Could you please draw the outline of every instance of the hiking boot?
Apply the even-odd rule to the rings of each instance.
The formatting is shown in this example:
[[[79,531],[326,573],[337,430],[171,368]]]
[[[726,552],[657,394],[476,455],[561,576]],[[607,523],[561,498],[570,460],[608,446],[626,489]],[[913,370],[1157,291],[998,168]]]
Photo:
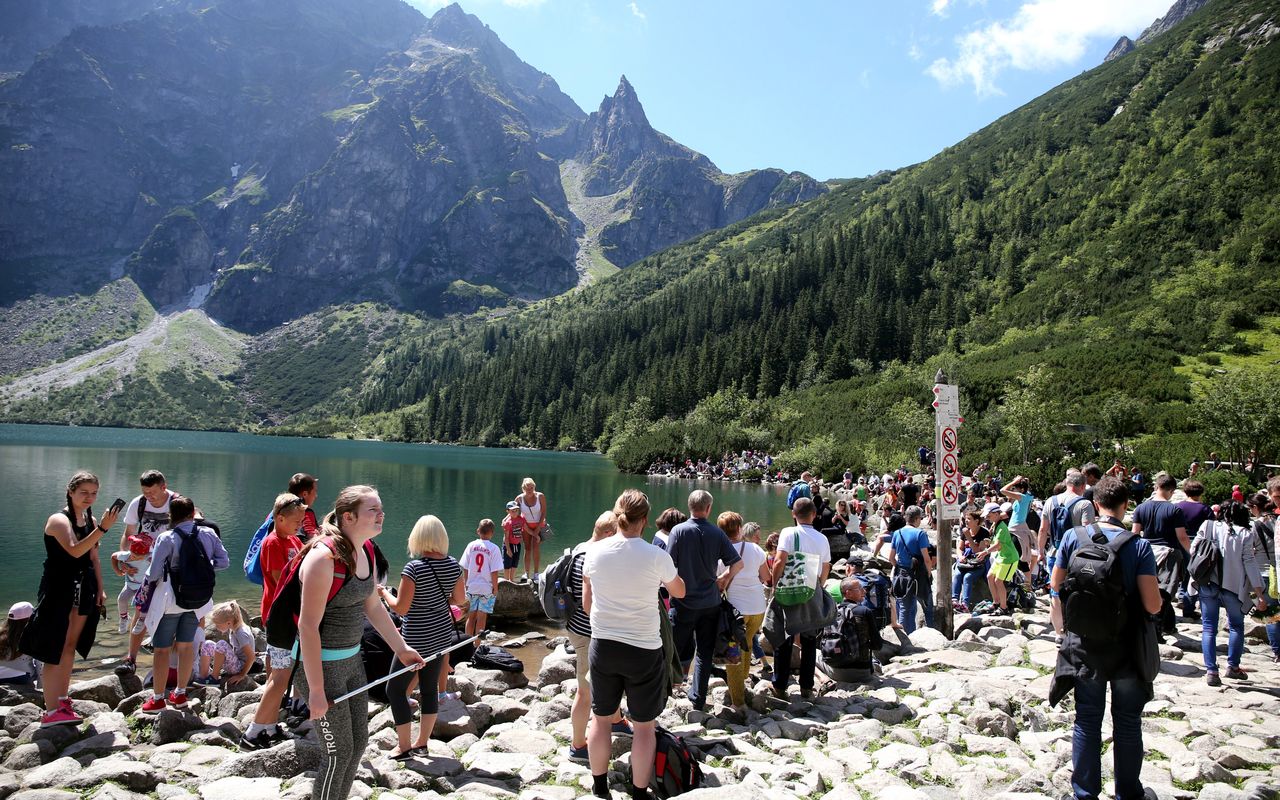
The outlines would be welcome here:
[[[187,692],[183,689],[176,689],[169,692],[168,697],[168,701],[174,708],[181,709],[185,709],[188,704]]]
[[[239,746],[242,750],[254,751],[258,750],[267,749],[273,746],[277,743],[272,734],[266,729],[262,729],[251,738],[246,734],[242,734],[238,742]]]
[[[114,668],[115,674],[123,676],[123,675],[136,674],[136,663],[134,659],[126,657]]]
[[[1223,684],[1218,673],[1214,672],[1208,672],[1206,675],[1206,684],[1212,687],[1219,687]]]
[[[1236,666],[1229,666],[1225,674],[1226,677],[1234,680],[1248,680],[1249,677],[1246,671]]]
[[[166,700],[162,697],[157,697],[153,696],[142,704],[140,711],[144,713],[157,713],[163,710],[167,707]]]
[[[63,698],[59,703],[58,707],[41,715],[41,728],[70,724],[77,725],[83,721],[82,717],[74,712],[69,699]]]

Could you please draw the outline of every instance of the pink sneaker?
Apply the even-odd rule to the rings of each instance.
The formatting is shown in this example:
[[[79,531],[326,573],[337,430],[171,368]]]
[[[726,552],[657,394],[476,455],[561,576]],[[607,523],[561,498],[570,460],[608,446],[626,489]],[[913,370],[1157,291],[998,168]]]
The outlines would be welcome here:
[[[152,696],[142,704],[140,711],[144,713],[156,713],[166,708],[165,698]]]
[[[42,715],[41,722],[41,728],[70,724],[77,725],[83,721],[82,717],[74,712],[71,707],[69,701],[62,701],[56,709],[47,712]]]

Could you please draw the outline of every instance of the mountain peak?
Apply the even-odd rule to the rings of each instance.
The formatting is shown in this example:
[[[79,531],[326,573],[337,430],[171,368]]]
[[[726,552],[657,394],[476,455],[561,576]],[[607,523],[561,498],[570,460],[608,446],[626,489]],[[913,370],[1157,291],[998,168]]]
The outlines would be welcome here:
[[[615,129],[624,126],[634,126],[649,130],[651,127],[637,93],[624,74],[621,78],[613,95],[605,97],[601,104],[598,114],[608,126]]]
[[[1109,62],[1117,58],[1124,56],[1135,49],[1135,44],[1128,36],[1121,36],[1116,42],[1111,50],[1104,59],[1104,63]]]
[[[484,37],[489,31],[488,27],[477,17],[466,12],[456,2],[439,9],[430,19],[430,26],[433,34],[438,38],[450,44],[469,46],[475,46],[482,41],[476,37]]]
[[[1176,0],[1165,15],[1154,22],[1141,34],[1137,40],[1138,45],[1144,44],[1153,38],[1169,30],[1183,21],[1207,4],[1208,0]]]

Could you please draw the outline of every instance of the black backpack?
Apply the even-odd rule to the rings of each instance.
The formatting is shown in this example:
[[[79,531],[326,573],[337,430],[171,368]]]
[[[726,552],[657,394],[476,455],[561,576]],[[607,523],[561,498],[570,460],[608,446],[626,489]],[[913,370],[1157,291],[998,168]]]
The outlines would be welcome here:
[[[684,738],[673,734],[659,725],[656,730],[656,745],[653,775],[650,786],[657,797],[663,800],[698,788],[701,782],[702,775],[699,763],[685,742]]]
[[[1197,585],[1221,585],[1222,577],[1222,557],[1217,544],[1217,522],[1209,520],[1193,543],[1188,564],[1188,572]]]
[[[749,646],[746,640],[745,622],[742,616],[727,598],[722,598],[719,613],[719,622],[716,641],[713,656],[713,662],[722,665],[735,664],[740,663],[741,653],[745,651]],[[735,642],[738,646],[739,650],[736,655],[730,655],[730,648]]]
[[[490,645],[481,645],[475,648],[471,660],[472,666],[479,669],[488,669],[509,672],[523,672],[524,668],[523,662],[507,650],[501,647]]]
[[[1062,593],[1064,626],[1066,630],[1092,642],[1099,643],[1113,643],[1125,631],[1129,617],[1129,602],[1124,589],[1122,569],[1119,564],[1119,551],[1137,536],[1132,530],[1125,530],[1111,541],[1095,525],[1091,540],[1083,541],[1070,560]]]
[[[819,634],[818,646],[826,665],[837,668],[849,668],[859,664],[864,665],[871,662],[870,635],[866,629],[868,621],[866,616],[855,614],[855,604],[844,602],[837,605],[836,619]]]
[[[581,551],[571,550],[563,554],[544,571],[537,589],[537,596],[544,613],[548,619],[567,623],[578,606],[571,589],[571,580],[575,559],[585,557]]]
[[[175,602],[180,608],[192,610],[201,608],[212,600],[216,578],[212,563],[199,540],[199,526],[193,525],[190,534],[186,534],[180,529],[174,529],[174,533],[178,540],[178,565],[176,569],[170,569],[168,561],[165,570],[174,595]]]

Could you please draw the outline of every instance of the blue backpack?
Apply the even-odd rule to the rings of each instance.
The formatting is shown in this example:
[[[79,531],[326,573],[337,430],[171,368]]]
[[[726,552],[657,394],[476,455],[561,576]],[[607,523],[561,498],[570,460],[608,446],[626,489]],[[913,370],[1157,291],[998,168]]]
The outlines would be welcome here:
[[[273,527],[273,514],[268,514],[267,518],[257,530],[251,539],[243,564],[246,578],[252,583],[259,585],[264,585],[264,578],[261,567],[260,554],[262,543]]]
[[[1050,536],[1054,547],[1059,547],[1067,531],[1072,529],[1071,519],[1072,511],[1076,504],[1080,502],[1087,502],[1085,497],[1077,497],[1069,503],[1065,504],[1055,500],[1053,513],[1050,520]]]
[[[796,500],[801,497],[812,498],[811,490],[808,484],[803,481],[796,481],[791,485],[787,498],[787,507],[792,508]]]
[[[889,580],[879,572],[871,573],[863,573],[854,575],[863,585],[866,595],[866,604],[872,609],[874,621],[879,631],[890,624],[891,620],[889,605]]]

